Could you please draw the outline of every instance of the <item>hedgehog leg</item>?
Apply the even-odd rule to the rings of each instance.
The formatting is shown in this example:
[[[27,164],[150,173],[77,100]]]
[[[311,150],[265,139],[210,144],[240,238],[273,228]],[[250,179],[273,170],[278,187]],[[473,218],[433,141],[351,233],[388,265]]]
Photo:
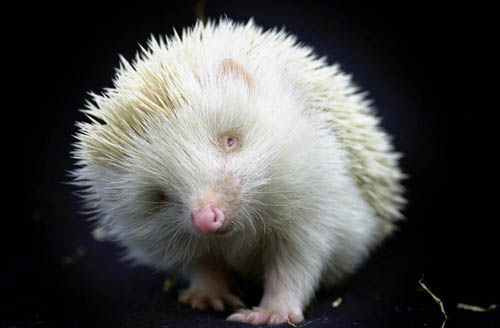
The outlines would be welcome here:
[[[295,236],[302,238],[302,242],[295,242],[293,234],[287,234],[287,238],[280,238],[267,253],[265,272],[264,294],[258,307],[238,311],[229,316],[226,320],[249,323],[256,325],[278,325],[285,322],[297,323],[304,320],[303,310],[313,296],[314,291],[318,285],[328,251],[327,247],[323,250],[321,245],[314,240],[304,241],[305,235]],[[300,245],[307,245],[314,248],[318,252],[312,252],[307,248]]]
[[[211,308],[217,311],[224,311],[226,307],[236,309],[245,307],[245,305],[239,297],[231,291],[231,287],[232,281],[227,271],[220,266],[215,264],[203,263],[190,267],[187,272],[189,276],[190,280],[189,288],[181,291],[179,295],[178,301],[183,304],[189,305],[193,308],[202,311]]]

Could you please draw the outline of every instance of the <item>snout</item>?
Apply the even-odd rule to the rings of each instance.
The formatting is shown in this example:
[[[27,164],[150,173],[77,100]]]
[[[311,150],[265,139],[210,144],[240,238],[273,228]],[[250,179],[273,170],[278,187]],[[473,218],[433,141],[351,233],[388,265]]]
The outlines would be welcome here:
[[[223,211],[213,202],[208,202],[210,203],[203,204],[199,207],[195,208],[191,211],[191,217],[193,221],[194,226],[201,234],[206,235],[212,234],[217,232],[222,226],[225,220],[225,216]]]

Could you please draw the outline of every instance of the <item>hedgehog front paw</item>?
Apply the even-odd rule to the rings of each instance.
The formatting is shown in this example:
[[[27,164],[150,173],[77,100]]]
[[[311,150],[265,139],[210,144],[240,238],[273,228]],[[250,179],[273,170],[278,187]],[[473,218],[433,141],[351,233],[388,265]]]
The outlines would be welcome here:
[[[189,305],[193,308],[198,310],[203,311],[210,307],[217,311],[224,311],[227,306],[234,309],[243,308],[246,306],[239,297],[233,294],[228,291],[224,291],[212,289],[186,289],[181,291],[178,300],[181,304]]]
[[[227,321],[240,322],[247,323],[255,325],[263,325],[263,324],[272,326],[281,324],[285,322],[298,323],[304,320],[304,318],[301,312],[286,311],[273,309],[266,309],[258,307],[254,307],[252,310],[246,309],[237,311],[231,315],[226,319]]]

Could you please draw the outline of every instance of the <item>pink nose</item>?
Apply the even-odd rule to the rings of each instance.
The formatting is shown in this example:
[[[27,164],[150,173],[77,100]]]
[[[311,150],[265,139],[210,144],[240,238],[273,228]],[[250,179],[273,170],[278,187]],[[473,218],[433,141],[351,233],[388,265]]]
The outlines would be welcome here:
[[[199,207],[192,210],[191,215],[194,225],[197,230],[204,235],[215,233],[222,225],[224,221],[225,217],[223,212],[217,207],[215,203],[206,203]]]

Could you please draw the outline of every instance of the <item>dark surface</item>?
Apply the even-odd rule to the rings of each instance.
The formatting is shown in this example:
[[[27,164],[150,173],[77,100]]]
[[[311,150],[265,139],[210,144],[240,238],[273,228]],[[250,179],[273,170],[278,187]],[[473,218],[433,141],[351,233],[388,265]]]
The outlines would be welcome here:
[[[449,318],[446,327],[500,327],[500,312],[477,313],[456,309],[457,302],[485,306],[500,302],[497,229],[498,163],[494,156],[498,151],[498,129],[494,129],[498,92],[488,77],[494,75],[495,62],[490,59],[493,31],[492,8],[449,6],[421,3],[409,5],[302,3],[209,1],[205,12],[210,18],[225,14],[236,20],[246,20],[252,16],[263,27],[283,26],[332,62],[339,62],[362,88],[369,91],[383,120],[383,125],[395,138],[396,147],[405,154],[401,164],[410,177],[405,183],[410,203],[405,213],[408,219],[397,236],[385,244],[352,279],[349,285],[334,292],[321,292],[305,313],[307,327],[440,327],[443,319],[437,303],[418,287],[418,280],[424,276],[426,285],[442,300]],[[131,60],[137,49],[137,43],[145,44],[150,34],[170,33],[194,22],[193,1],[156,4],[142,7],[119,4],[107,7],[88,3],[20,8],[13,29],[16,42],[4,42],[16,61],[16,77],[9,85],[22,96],[6,95],[18,101],[9,111],[20,114],[11,124],[14,129],[6,143],[7,158],[14,161],[15,188],[9,189],[6,205],[14,210],[4,218],[0,291],[0,327],[188,327],[245,326],[223,322],[228,313],[197,312],[175,302],[178,288],[167,294],[161,291],[166,274],[139,267],[133,268],[118,260],[119,249],[109,243],[99,243],[92,238],[85,216],[78,214],[79,206],[70,186],[61,183],[73,165],[69,157],[74,121],[84,119],[77,110],[83,107],[87,92],[110,87],[119,52]],[[247,304],[256,305],[261,295],[250,286],[242,286],[248,293]],[[64,257],[74,254],[80,246],[86,253],[70,265],[63,265]],[[330,304],[340,295],[344,302],[335,310]],[[13,136],[23,144],[12,146]]]

